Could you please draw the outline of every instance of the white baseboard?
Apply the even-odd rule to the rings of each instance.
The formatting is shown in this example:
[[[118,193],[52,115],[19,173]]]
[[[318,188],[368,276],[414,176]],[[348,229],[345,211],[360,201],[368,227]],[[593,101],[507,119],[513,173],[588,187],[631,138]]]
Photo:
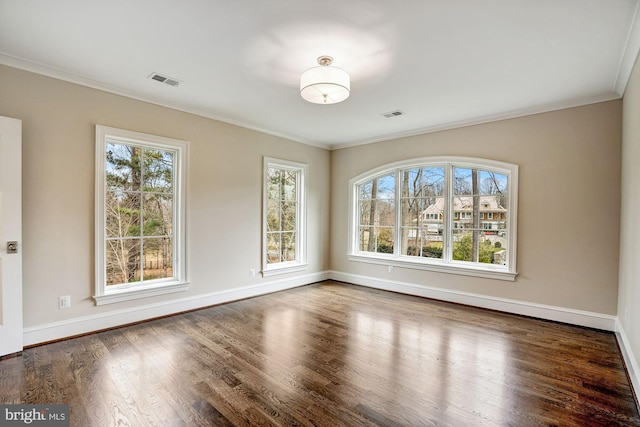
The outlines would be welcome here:
[[[618,343],[620,348],[633,389],[637,401],[638,394],[640,391],[640,369],[637,362],[637,359],[634,354],[623,327],[619,319],[616,319],[616,335],[618,339]]]
[[[333,271],[329,271],[330,279],[379,289],[451,302],[527,316],[577,325],[609,331],[615,331],[616,316],[539,304],[451,290],[418,284],[386,280],[377,278]]]
[[[25,328],[23,336],[24,345],[28,346],[56,340],[182,312],[275,292],[329,279],[385,290],[512,313],[616,332],[616,317],[602,314],[512,300],[451,290],[429,286],[388,280],[333,271],[326,271],[317,273],[250,286],[171,300],[129,308],[39,325]]]
[[[29,346],[124,325],[205,307],[239,300],[297,287],[329,279],[329,272],[320,272],[287,279],[273,281],[256,285],[171,300],[124,309],[118,310],[56,322],[24,328],[23,334],[24,346]]]

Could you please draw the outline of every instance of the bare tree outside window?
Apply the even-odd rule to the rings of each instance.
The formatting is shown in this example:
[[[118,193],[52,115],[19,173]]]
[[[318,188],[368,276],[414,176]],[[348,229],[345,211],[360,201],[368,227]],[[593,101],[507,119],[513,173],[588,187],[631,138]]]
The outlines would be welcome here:
[[[410,256],[436,258],[443,258],[443,244],[445,171],[444,167],[426,167],[401,170],[400,175],[402,192],[401,196],[402,210],[402,254]]]
[[[349,260],[377,263],[389,262],[390,266],[409,266],[413,268],[443,272],[452,272],[475,276],[514,280],[516,273],[516,239],[518,166],[493,160],[465,157],[440,157],[411,159],[380,167],[351,179],[350,203],[353,208],[349,229]]]
[[[503,255],[508,248],[507,243],[508,184],[508,176],[494,172],[472,168],[455,167],[454,171],[453,192],[453,210],[458,216],[454,218],[453,245],[453,260],[492,264],[501,264],[504,259]]]
[[[359,186],[359,235],[359,246],[361,251],[380,253],[393,253],[395,233],[394,229],[396,209],[395,202],[395,174],[388,174],[368,181]]]
[[[299,171],[281,168],[269,167],[266,172],[267,180],[267,264],[296,261],[297,224],[298,218],[298,199]]]
[[[173,247],[174,153],[166,151],[107,141],[106,148],[105,180],[106,184],[105,204],[106,240],[106,285],[108,286],[173,277]]]
[[[267,277],[306,269],[306,213],[308,186],[308,165],[287,160],[263,157],[263,215],[262,256],[262,277]]]

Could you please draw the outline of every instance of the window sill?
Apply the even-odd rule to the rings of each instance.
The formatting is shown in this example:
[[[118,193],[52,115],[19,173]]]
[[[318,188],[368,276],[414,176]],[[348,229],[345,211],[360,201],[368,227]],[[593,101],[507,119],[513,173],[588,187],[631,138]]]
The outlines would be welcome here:
[[[292,265],[291,264],[282,266],[274,267],[269,268],[262,271],[262,277],[269,277],[284,274],[301,271],[306,270],[308,265],[307,263],[301,264],[297,263]]]
[[[103,295],[95,295],[93,298],[97,306],[127,301],[137,299],[146,298],[154,296],[186,291],[189,286],[189,282],[171,282],[167,283],[144,286],[134,286],[127,288],[121,288],[107,293]]]
[[[422,270],[484,278],[508,281],[515,281],[518,272],[510,272],[504,269],[490,268],[484,268],[472,266],[465,266],[458,264],[444,264],[429,262],[418,262],[401,259],[396,257],[380,255],[381,256],[367,256],[363,255],[349,254],[348,259],[353,261],[405,268]]]

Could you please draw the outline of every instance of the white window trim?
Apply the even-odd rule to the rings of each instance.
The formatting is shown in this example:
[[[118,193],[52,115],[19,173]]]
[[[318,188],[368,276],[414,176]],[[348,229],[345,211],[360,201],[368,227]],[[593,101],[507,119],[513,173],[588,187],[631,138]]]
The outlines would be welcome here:
[[[189,142],[185,141],[104,126],[96,124],[96,160],[95,165],[96,171],[95,194],[95,294],[93,298],[97,305],[102,305],[165,294],[186,291],[189,286],[186,257],[186,178]],[[175,190],[174,211],[174,264],[173,268],[174,278],[153,280],[136,284],[126,284],[106,287],[105,221],[106,223],[105,208],[106,184],[104,179],[106,158],[105,150],[108,141],[145,147],[155,149],[161,149],[176,152],[176,158],[174,164],[174,186]]]
[[[308,175],[308,165],[301,163],[268,157],[264,157],[263,162],[263,193],[262,234],[262,272],[263,277],[269,277],[277,275],[301,271],[307,269],[307,238],[306,234],[307,222]],[[297,237],[296,244],[296,260],[294,261],[270,264],[267,261],[267,173],[268,168],[273,168],[294,170],[298,172],[299,181],[296,188],[297,192],[296,233]]]
[[[353,261],[423,270],[510,281],[514,281],[517,274],[516,262],[517,254],[518,165],[480,158],[464,157],[437,156],[412,159],[388,164],[365,172],[349,180],[349,234],[347,259]],[[453,199],[450,195],[452,182],[453,167],[466,167],[499,172],[509,177],[509,205],[506,219],[508,226],[507,231],[509,238],[507,267],[490,264],[470,263],[460,261],[411,257],[399,254],[401,236],[395,232],[394,254],[382,254],[359,251],[358,226],[358,186],[367,181],[393,172],[396,176],[396,198],[400,191],[399,170],[415,167],[427,167],[446,166],[449,175],[445,196],[449,201],[448,211],[452,210]],[[444,231],[447,235],[444,240],[451,243],[451,236],[454,226],[452,216],[445,212]],[[396,225],[400,223],[401,209],[397,209]],[[448,251],[446,246],[443,250]]]

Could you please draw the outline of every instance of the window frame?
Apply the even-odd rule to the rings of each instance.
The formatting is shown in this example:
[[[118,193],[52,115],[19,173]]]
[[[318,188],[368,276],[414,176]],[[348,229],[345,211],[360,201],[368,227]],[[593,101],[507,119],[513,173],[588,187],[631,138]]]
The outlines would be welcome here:
[[[308,187],[308,165],[303,163],[269,157],[263,157],[263,183],[262,187],[263,197],[262,203],[263,207],[262,218],[262,268],[261,272],[263,277],[267,277],[305,270],[308,266],[307,259],[307,209]],[[267,172],[269,168],[284,169],[297,172],[296,197],[297,202],[296,209],[296,224],[295,228],[296,238],[296,259],[293,261],[289,261],[274,263],[269,263],[267,255],[267,230],[268,177]]]
[[[494,160],[470,157],[438,156],[411,159],[387,164],[367,171],[349,180],[349,207],[348,260],[353,261],[470,276],[510,281],[514,281],[518,273],[516,265],[517,253],[518,165]],[[394,227],[394,253],[390,254],[368,252],[359,250],[359,186],[373,179],[393,173],[395,177],[395,206],[401,206],[401,187],[400,174],[403,169],[445,167],[445,204],[444,221],[445,245],[442,259],[420,258],[401,254],[401,209],[396,209],[396,219]],[[506,215],[508,244],[507,266],[452,260],[451,244],[456,218],[450,213],[453,209],[453,179],[454,167],[477,169],[496,172],[507,176],[509,181],[508,190],[508,206]]]
[[[186,177],[188,162],[189,143],[185,141],[100,125],[96,125],[95,182],[95,294],[93,298],[97,306],[165,294],[186,291],[189,286],[186,258]],[[169,151],[174,152],[173,199],[173,264],[172,269],[173,277],[143,281],[133,284],[106,285],[106,197],[107,193],[105,176],[106,172],[106,147],[109,142],[114,143],[131,145],[145,149]]]

